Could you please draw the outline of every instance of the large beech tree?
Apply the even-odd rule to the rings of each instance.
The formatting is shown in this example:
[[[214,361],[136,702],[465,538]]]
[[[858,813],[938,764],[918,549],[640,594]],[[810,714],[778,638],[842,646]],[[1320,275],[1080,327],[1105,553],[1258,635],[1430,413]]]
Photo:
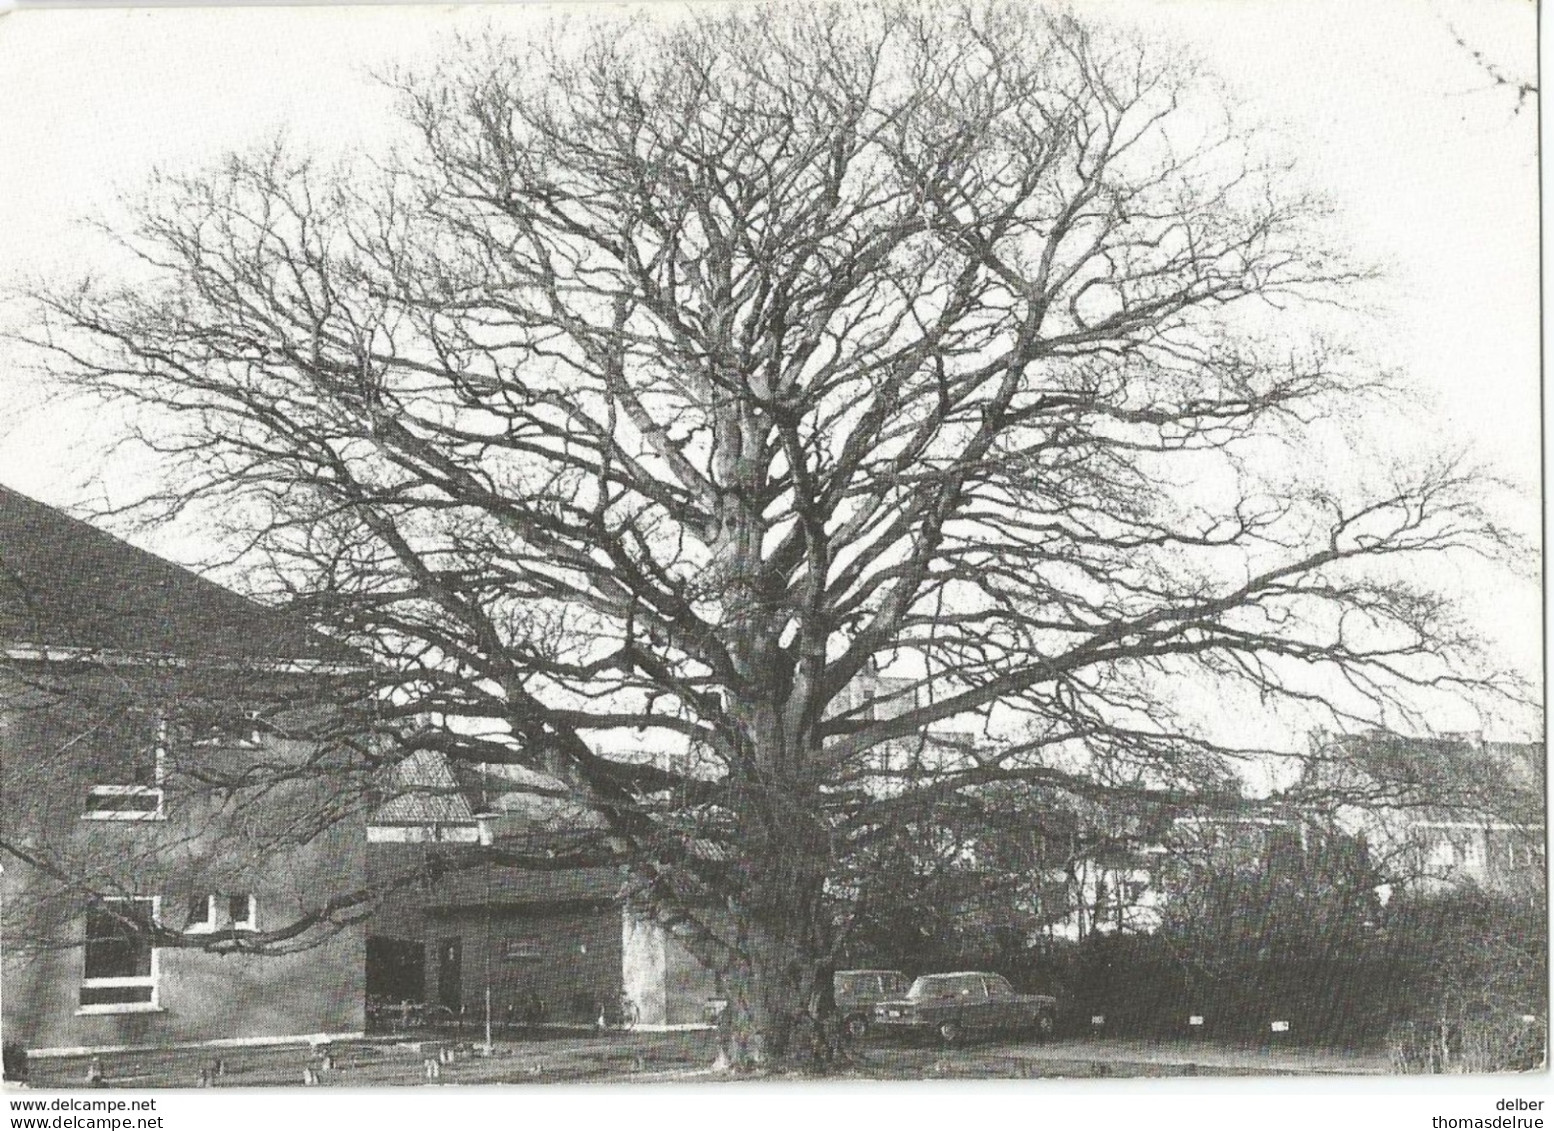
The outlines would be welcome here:
[[[377,721],[400,719],[403,747],[538,770],[598,816],[591,857],[629,862],[638,899],[728,975],[734,1059],[801,1058],[860,880],[855,865],[900,829],[997,781],[1036,782],[1085,798],[1230,797],[1237,750],[1171,707],[1186,689],[1234,685],[1327,707],[1341,721],[1374,720],[1419,689],[1474,685],[1470,639],[1415,576],[1443,550],[1496,552],[1471,481],[1447,465],[1380,477],[1347,498],[1318,473],[1287,475],[1363,381],[1351,356],[1301,331],[1363,279],[1323,244],[1324,206],[1237,129],[1217,90],[1159,51],[1064,15],[997,3],[962,7],[812,6],[562,26],[538,42],[467,42],[436,69],[393,77],[413,142],[326,169],[279,146],[194,177],[157,179],[124,242],[142,266],[123,286],[96,282],[45,292],[35,340],[75,384],[139,404],[142,438],[179,469],[163,499],[220,509],[248,534],[243,550],[333,634],[375,660]]]

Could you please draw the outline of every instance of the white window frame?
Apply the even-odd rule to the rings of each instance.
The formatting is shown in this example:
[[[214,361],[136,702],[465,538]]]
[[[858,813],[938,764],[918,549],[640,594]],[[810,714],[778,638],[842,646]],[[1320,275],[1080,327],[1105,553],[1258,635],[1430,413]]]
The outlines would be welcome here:
[[[86,977],[84,946],[82,974],[78,990],[150,987],[150,1000],[145,1002],[77,1004],[76,1016],[166,1012],[160,1003],[160,948],[152,945],[150,956],[150,974],[145,976],[98,978]],[[155,927],[160,925],[161,896],[125,896],[121,897],[104,897],[103,903],[149,902],[151,906],[151,922]]]
[[[167,725],[165,720],[159,720],[154,755],[153,785],[97,785],[89,788],[88,805],[92,799],[102,797],[138,797],[154,799],[154,805],[140,810],[95,809],[89,808],[80,815],[82,820],[96,820],[141,821],[166,819],[164,785],[166,769]]]
[[[194,747],[258,750],[263,746],[264,732],[262,725],[264,721],[262,712],[257,709],[245,709],[241,713],[249,725],[244,735],[217,733],[211,733],[192,741]]]
[[[230,914],[230,901],[240,896],[247,899],[247,913],[243,919],[231,918],[231,930],[258,931],[257,897],[253,892],[232,894],[227,897]]]
[[[205,896],[206,910],[204,919],[189,923],[185,928],[185,934],[211,934],[222,928],[222,918],[225,918],[225,928],[235,931],[258,931],[257,897],[254,892],[224,894],[211,893]],[[232,915],[232,901],[238,899],[246,900],[246,911],[241,917]]]
[[[216,930],[217,914],[216,904],[217,898],[214,894],[205,895],[206,912],[204,920],[189,923],[184,930],[186,934],[212,933]]]

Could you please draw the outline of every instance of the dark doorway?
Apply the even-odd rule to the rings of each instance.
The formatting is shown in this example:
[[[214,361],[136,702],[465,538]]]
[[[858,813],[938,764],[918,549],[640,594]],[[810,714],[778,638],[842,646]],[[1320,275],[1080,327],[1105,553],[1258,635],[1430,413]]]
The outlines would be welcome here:
[[[462,940],[458,938],[447,938],[440,941],[438,951],[438,1003],[456,1012],[460,1011],[462,1004],[461,977],[462,957]]]
[[[425,945],[419,941],[371,935],[366,941],[366,994],[368,998],[394,1003],[425,1001]]]

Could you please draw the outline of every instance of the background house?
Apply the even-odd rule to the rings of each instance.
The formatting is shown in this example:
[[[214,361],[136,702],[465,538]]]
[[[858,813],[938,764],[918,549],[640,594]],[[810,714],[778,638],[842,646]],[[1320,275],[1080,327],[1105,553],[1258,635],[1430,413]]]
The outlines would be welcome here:
[[[1061,873],[1054,873],[1050,902],[1065,909],[1061,917],[1052,922],[1046,933],[1053,938],[1078,941],[1097,933],[1151,932],[1158,927],[1165,893],[1159,881],[1168,850],[1160,844],[1131,847],[1110,847],[1075,858]]]
[[[366,955],[367,993],[376,1006],[418,1001],[441,1006],[473,1025],[483,1024],[488,996],[493,1024],[532,1020],[592,1024],[604,1003],[625,995],[637,1006],[644,1027],[700,1023],[703,1004],[718,992],[717,976],[631,900],[627,869],[621,866],[547,867],[535,862],[597,832],[597,818],[567,798],[561,785],[518,766],[457,767],[439,755],[421,751],[396,766],[393,786],[369,826],[369,875],[383,896],[370,924]]]
[[[1378,909],[1398,889],[1428,898],[1471,887],[1493,895],[1529,895],[1542,892],[1545,880],[1546,749],[1543,743],[1486,741],[1480,733],[1418,737],[1377,730],[1351,736],[1317,735],[1303,778],[1280,800],[1247,800],[1212,809],[1175,812],[1148,830],[1121,813],[1088,815],[1091,825],[1121,830],[1122,836],[1095,837],[1050,879],[1065,886],[1069,912],[1047,932],[1053,937],[1077,940],[1096,933],[1150,933],[1174,915],[1201,915],[1204,899],[1237,899],[1257,904],[1261,918],[1284,887],[1304,897],[1363,884]]]
[[[1421,737],[1376,730],[1353,736],[1318,736],[1304,792],[1332,803],[1343,821],[1367,837],[1375,862],[1399,885],[1427,895],[1468,885],[1508,895],[1542,892],[1546,879],[1547,748],[1543,742],[1486,741],[1480,732]]]
[[[283,616],[18,493],[0,487],[0,821],[4,1039],[34,1052],[358,1032],[363,1028],[364,931],[349,917],[316,914],[331,898],[359,889],[364,880],[364,822],[340,806],[350,762],[330,759],[306,734],[317,712],[315,685],[349,658]]]
[[[565,785],[517,765],[465,765],[422,750],[400,760],[367,830],[372,886],[387,893],[371,921],[367,943],[367,993],[375,1006],[418,1001],[444,1007],[473,1023],[482,1023],[489,988],[493,1023],[501,1024],[542,1003],[546,1021],[588,1023],[598,1017],[600,1004],[623,994],[637,1006],[643,1026],[700,1024],[705,1002],[722,992],[717,972],[697,959],[683,940],[632,897],[628,870],[620,866],[562,867],[545,865],[546,854],[564,858],[580,843],[602,835],[598,817],[571,797]],[[920,681],[882,675],[870,664],[836,697],[830,712],[860,721],[893,719],[917,705]],[[871,752],[868,758],[883,769],[894,759],[921,757],[926,743],[935,743],[935,756],[959,757],[964,736],[951,719],[920,741],[902,739]],[[642,758],[684,769],[695,764],[696,753],[641,751]],[[695,850],[714,854],[715,845],[698,843]]]

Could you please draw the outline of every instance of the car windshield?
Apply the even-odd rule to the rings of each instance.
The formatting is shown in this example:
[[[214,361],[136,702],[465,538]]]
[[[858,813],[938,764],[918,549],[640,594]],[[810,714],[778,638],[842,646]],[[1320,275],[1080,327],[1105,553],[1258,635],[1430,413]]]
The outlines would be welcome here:
[[[960,996],[962,990],[965,986],[964,979],[923,976],[913,982],[907,994],[908,998],[913,1000],[930,999]]]
[[[837,972],[834,983],[836,994],[847,997],[901,996],[906,990],[910,981],[898,971],[868,971],[864,972]]]
[[[836,993],[844,995],[857,995],[879,993],[879,975],[873,974],[859,974],[843,975],[839,974],[836,978],[835,985]]]

